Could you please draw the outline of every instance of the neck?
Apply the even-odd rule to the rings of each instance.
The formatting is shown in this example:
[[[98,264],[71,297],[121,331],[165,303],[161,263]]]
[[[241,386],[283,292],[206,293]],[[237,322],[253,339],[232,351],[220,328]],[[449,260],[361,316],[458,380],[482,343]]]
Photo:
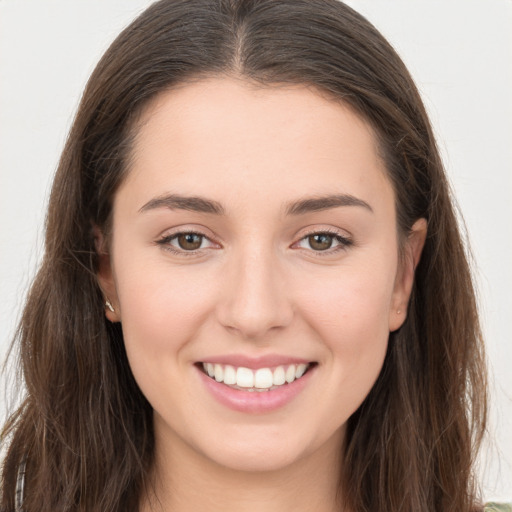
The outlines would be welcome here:
[[[271,471],[242,471],[222,466],[198,453],[179,439],[174,438],[172,443],[159,444],[157,438],[156,459],[151,478],[150,492],[142,499],[140,512],[195,512],[199,510],[230,512],[262,512],[337,512],[341,510],[338,493],[341,465],[341,442],[342,436],[340,432],[336,437],[323,445],[320,449],[280,469]]]

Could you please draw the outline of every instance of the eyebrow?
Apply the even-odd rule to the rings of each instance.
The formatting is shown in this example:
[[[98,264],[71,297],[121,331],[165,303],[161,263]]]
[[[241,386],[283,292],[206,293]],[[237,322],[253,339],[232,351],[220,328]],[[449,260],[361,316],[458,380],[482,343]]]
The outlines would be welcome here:
[[[352,206],[361,207],[373,213],[373,210],[369,204],[363,200],[349,194],[335,194],[333,195],[321,196],[317,197],[307,198],[297,201],[288,204],[285,211],[287,215],[298,215],[340,207]]]
[[[139,212],[143,213],[144,212],[160,208],[177,209],[192,211],[196,212],[213,214],[218,215],[224,215],[225,211],[221,204],[215,201],[200,197],[194,196],[182,196],[174,194],[160,196],[152,199],[140,208]]]
[[[225,211],[222,205],[216,201],[197,196],[183,196],[175,194],[167,194],[152,199],[142,206],[139,211],[141,213],[160,208],[177,209],[219,215],[224,215]],[[309,197],[286,204],[285,214],[294,216],[314,212],[340,207],[353,206],[362,207],[373,213],[373,210],[369,204],[363,200],[349,194],[336,194],[327,196]]]

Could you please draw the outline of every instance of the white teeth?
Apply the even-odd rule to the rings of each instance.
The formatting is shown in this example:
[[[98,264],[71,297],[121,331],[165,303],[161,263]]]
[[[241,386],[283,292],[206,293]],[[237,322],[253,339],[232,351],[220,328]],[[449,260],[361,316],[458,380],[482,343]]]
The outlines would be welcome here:
[[[238,367],[236,375],[236,385],[240,387],[249,388],[254,387],[254,374],[252,370],[242,367]]]
[[[273,375],[273,385],[278,386],[282,385],[286,382],[285,373],[283,366],[279,366],[274,370]]]
[[[226,365],[224,369],[224,383],[229,385],[233,385],[237,383],[236,371],[234,367],[229,365]]]
[[[215,364],[214,367],[214,376],[216,381],[218,382],[222,382],[224,377],[224,371],[222,365],[218,364]]]
[[[297,379],[301,377],[305,373],[307,366],[306,364],[299,364],[295,372],[295,378]]]
[[[268,368],[261,368],[263,369],[258,369],[255,373],[254,386],[257,388],[268,388],[272,387],[273,383],[273,376],[272,371]]]
[[[203,369],[211,378],[230,386],[235,386],[239,388],[243,388],[248,391],[262,391],[269,390],[286,383],[290,384],[295,380],[301,378],[309,367],[309,364],[293,364],[286,366],[279,366],[273,369],[269,368],[262,368],[255,370],[243,367],[236,368],[230,365],[203,363]]]
[[[295,375],[296,369],[295,365],[291,365],[287,368],[285,376],[286,382],[291,383],[295,380]]]

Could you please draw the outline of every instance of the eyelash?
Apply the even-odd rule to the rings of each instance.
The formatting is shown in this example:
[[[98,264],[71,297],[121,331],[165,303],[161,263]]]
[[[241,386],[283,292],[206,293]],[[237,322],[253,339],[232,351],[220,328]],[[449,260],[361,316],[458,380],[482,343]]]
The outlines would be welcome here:
[[[319,256],[333,255],[333,254],[346,249],[353,245],[353,241],[349,238],[341,235],[338,232],[329,230],[321,230],[319,231],[312,231],[304,235],[296,242],[293,245],[297,244],[312,236],[319,235],[327,235],[331,237],[339,244],[333,248],[329,248],[325,250],[304,249]],[[166,250],[174,254],[187,257],[197,255],[201,249],[192,250],[188,251],[184,249],[175,249],[170,243],[174,240],[183,235],[195,235],[204,239],[211,241],[205,234],[198,231],[186,230],[167,235],[155,242]]]
[[[312,249],[304,249],[315,254],[315,256],[320,256],[320,257],[332,255],[344,250],[348,248],[353,245],[353,240],[347,237],[342,235],[338,232],[333,230],[325,229],[323,230],[314,230],[310,232],[303,235],[299,241],[294,243],[295,245],[312,236],[319,235],[327,235],[333,238],[333,242],[336,241],[340,245],[321,251],[322,250],[316,251]]]
[[[171,241],[172,241],[183,235],[196,235],[204,239],[211,241],[205,234],[198,231],[190,230],[186,230],[173,233],[173,234],[164,236],[155,243],[163,247],[163,249],[180,256],[185,256],[185,257],[197,255],[197,254],[200,249],[188,251],[183,249],[177,249],[170,245]]]

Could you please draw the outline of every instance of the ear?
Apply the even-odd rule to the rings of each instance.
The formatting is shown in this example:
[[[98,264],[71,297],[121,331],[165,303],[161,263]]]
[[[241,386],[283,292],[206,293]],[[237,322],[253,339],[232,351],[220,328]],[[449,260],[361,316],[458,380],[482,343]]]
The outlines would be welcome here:
[[[103,293],[105,311],[105,315],[108,320],[112,322],[119,322],[121,318],[120,315],[120,309],[111,262],[111,257],[108,251],[106,240],[104,235],[98,227],[94,226],[93,231],[96,251],[98,256],[98,264],[97,275],[98,283]],[[107,306],[107,300],[111,307]]]
[[[408,304],[414,282],[415,270],[420,260],[421,254],[425,243],[427,232],[427,223],[426,219],[422,218],[416,221],[412,227],[404,246],[403,253],[396,276],[394,288],[389,315],[389,331],[392,332],[400,328],[406,319]]]

